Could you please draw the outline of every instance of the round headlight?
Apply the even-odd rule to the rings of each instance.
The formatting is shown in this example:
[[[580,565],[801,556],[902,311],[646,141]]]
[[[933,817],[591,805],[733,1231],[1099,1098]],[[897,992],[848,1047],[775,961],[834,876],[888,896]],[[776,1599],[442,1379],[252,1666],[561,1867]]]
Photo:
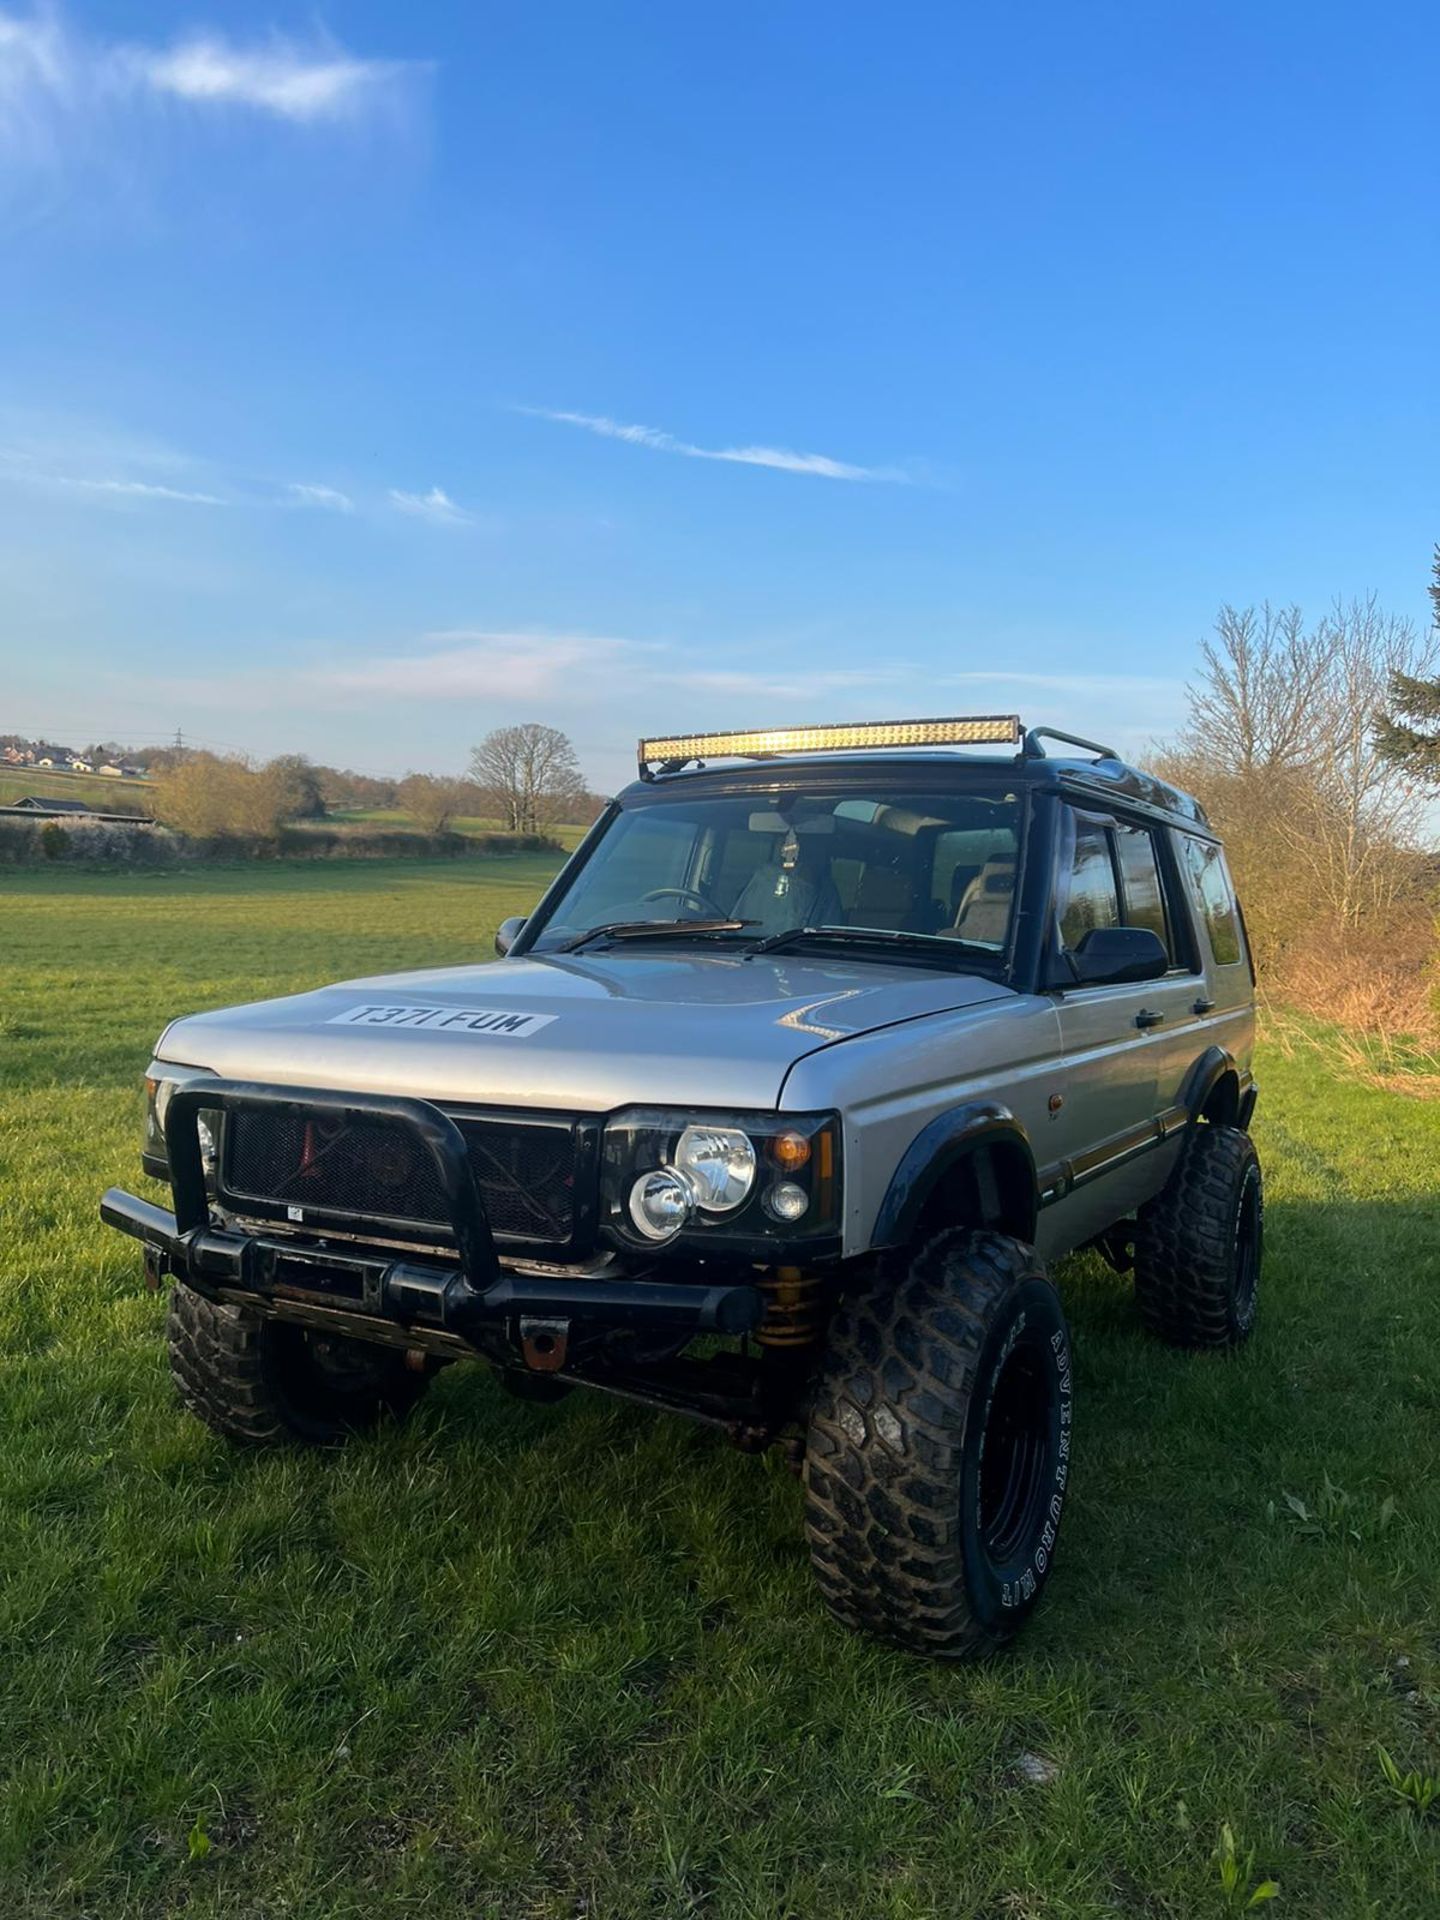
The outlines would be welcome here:
[[[656,1242],[670,1239],[685,1225],[694,1207],[695,1194],[688,1177],[674,1169],[665,1167],[642,1174],[634,1183],[628,1201],[629,1216],[636,1229],[646,1238]]]
[[[699,1207],[708,1212],[731,1212],[746,1199],[754,1183],[757,1160],[755,1148],[747,1134],[737,1129],[692,1124],[682,1132],[674,1157],[676,1168],[690,1178]]]

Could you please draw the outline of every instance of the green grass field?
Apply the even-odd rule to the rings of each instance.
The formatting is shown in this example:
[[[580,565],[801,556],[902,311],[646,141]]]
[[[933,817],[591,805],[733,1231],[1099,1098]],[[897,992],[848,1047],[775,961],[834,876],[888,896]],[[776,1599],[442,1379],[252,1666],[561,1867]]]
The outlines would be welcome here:
[[[1012,1655],[984,1667],[946,1671],[846,1636],[824,1616],[809,1585],[796,1486],[778,1459],[748,1460],[702,1430],[589,1397],[541,1410],[508,1400],[480,1367],[444,1373],[411,1423],[327,1456],[232,1454],[173,1404],[161,1351],[162,1302],[142,1289],[136,1249],[96,1223],[99,1190],[136,1177],[140,1070],[170,1015],[379,969],[486,957],[495,922],[535,898],[547,863],[517,859],[468,865],[263,866],[136,877],[51,870],[0,875],[0,1907],[5,1920],[169,1915],[274,1920],[843,1916],[845,1920],[1230,1915],[1267,1876],[1281,1887],[1270,1913],[1324,1920],[1440,1913],[1440,1825],[1386,1786],[1380,1748],[1405,1772],[1440,1775],[1440,1106],[1340,1082],[1314,1050],[1262,1059],[1258,1138],[1268,1171],[1270,1248],[1257,1337],[1239,1358],[1185,1358],[1142,1338],[1124,1284],[1091,1261],[1061,1274],[1076,1343],[1078,1458],[1062,1551],[1046,1603]],[[1227,1894],[1215,1855],[1228,1823],[1241,1883]],[[1027,1752],[1055,1763],[1050,1784],[1031,1784],[1015,1764]]]

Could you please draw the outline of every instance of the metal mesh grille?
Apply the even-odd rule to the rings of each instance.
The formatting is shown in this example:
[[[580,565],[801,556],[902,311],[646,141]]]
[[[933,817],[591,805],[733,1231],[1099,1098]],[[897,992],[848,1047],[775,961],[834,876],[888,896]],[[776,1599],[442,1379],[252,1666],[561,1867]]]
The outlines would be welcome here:
[[[230,1200],[330,1212],[374,1221],[443,1225],[447,1218],[442,1188],[426,1148],[406,1127],[387,1120],[308,1118],[233,1110],[226,1119],[224,1193]],[[466,1118],[458,1120],[493,1233],[533,1241],[558,1242],[570,1239],[574,1216],[575,1138],[569,1125]]]

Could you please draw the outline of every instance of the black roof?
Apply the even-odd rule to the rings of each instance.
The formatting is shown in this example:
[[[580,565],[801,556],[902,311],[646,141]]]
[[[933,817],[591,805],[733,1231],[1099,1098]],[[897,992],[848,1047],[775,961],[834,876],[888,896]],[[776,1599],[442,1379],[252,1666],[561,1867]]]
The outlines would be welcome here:
[[[110,824],[155,824],[149,815],[117,812],[98,808],[88,802],[73,798],[50,798],[35,796],[26,796],[11,804],[0,806],[0,816],[23,815],[32,818],[81,817]]]
[[[1063,791],[1078,802],[1099,805],[1126,804],[1192,827],[1209,830],[1208,818],[1198,801],[1165,782],[1110,755],[1091,759],[1050,758],[1042,754],[982,755],[941,748],[777,755],[764,759],[691,766],[632,783],[617,798],[625,805],[649,803],[680,791],[763,792],[794,785],[798,781],[839,786],[858,791],[895,790],[900,777],[915,786],[957,789],[1003,781],[1008,785]]]

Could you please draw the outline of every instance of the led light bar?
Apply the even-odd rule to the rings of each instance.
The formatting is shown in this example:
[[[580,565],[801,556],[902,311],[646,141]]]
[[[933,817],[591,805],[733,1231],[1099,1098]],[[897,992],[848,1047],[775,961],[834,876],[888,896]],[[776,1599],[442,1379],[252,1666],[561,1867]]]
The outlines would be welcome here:
[[[697,734],[640,740],[638,754],[641,773],[656,763],[679,765],[700,758],[731,757],[766,757],[779,754],[900,747],[921,747],[963,745],[1020,745],[1024,733],[1018,715],[960,717]]]

